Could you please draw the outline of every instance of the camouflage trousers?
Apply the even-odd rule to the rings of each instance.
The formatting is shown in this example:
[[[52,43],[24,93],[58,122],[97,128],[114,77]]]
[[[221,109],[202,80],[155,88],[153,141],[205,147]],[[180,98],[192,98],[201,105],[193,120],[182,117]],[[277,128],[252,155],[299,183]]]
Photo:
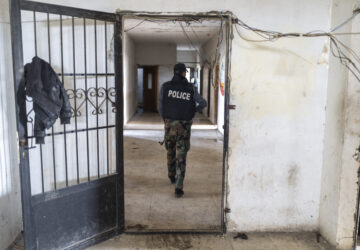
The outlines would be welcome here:
[[[168,176],[176,178],[175,188],[183,189],[183,182],[185,177],[186,163],[186,159],[187,153],[190,148],[190,141],[192,121],[185,121],[165,119],[165,135],[164,139],[165,147],[167,151]]]

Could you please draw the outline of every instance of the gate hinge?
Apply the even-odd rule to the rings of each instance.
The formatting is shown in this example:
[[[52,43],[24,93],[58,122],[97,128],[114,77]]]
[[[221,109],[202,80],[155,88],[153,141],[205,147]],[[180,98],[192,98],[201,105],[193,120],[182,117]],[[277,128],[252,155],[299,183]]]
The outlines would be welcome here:
[[[235,110],[236,109],[236,105],[228,105],[229,110]]]

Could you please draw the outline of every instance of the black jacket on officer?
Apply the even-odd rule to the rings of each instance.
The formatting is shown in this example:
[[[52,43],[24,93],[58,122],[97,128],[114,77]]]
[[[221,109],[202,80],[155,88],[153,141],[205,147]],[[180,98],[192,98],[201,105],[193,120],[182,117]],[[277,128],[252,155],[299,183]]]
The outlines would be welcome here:
[[[184,75],[186,71],[186,67],[184,63],[179,63],[174,66],[174,75],[171,81],[164,83],[161,88],[159,98],[159,113],[163,119],[180,120],[191,121],[195,115],[195,112],[199,112],[207,106],[207,102],[202,98],[192,84],[188,82]]]
[[[160,94],[162,98],[162,103],[159,105],[162,107],[161,111],[161,115],[164,119],[181,120],[192,120],[195,114],[196,109],[196,105],[194,99],[194,88],[186,79],[179,75],[174,75],[171,81],[164,83],[161,89],[161,93]]]

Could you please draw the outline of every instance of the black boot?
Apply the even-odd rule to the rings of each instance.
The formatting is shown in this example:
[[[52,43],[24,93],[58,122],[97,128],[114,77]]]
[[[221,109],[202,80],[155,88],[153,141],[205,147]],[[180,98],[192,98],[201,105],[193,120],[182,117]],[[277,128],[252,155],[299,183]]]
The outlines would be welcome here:
[[[175,197],[179,198],[183,196],[184,194],[183,190],[178,188],[176,188],[175,191]]]
[[[169,178],[171,182],[171,184],[174,184],[175,182],[175,177],[173,176],[169,176]]]

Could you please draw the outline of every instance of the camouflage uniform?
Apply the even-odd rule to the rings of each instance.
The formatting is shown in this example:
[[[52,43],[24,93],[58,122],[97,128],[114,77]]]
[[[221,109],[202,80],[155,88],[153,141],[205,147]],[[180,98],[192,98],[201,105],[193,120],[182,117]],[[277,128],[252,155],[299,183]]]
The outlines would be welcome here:
[[[192,121],[185,121],[165,119],[165,147],[167,151],[168,177],[176,177],[175,189],[176,188],[183,190],[183,183],[185,175],[186,163],[186,159],[187,153],[190,148],[190,141]]]

